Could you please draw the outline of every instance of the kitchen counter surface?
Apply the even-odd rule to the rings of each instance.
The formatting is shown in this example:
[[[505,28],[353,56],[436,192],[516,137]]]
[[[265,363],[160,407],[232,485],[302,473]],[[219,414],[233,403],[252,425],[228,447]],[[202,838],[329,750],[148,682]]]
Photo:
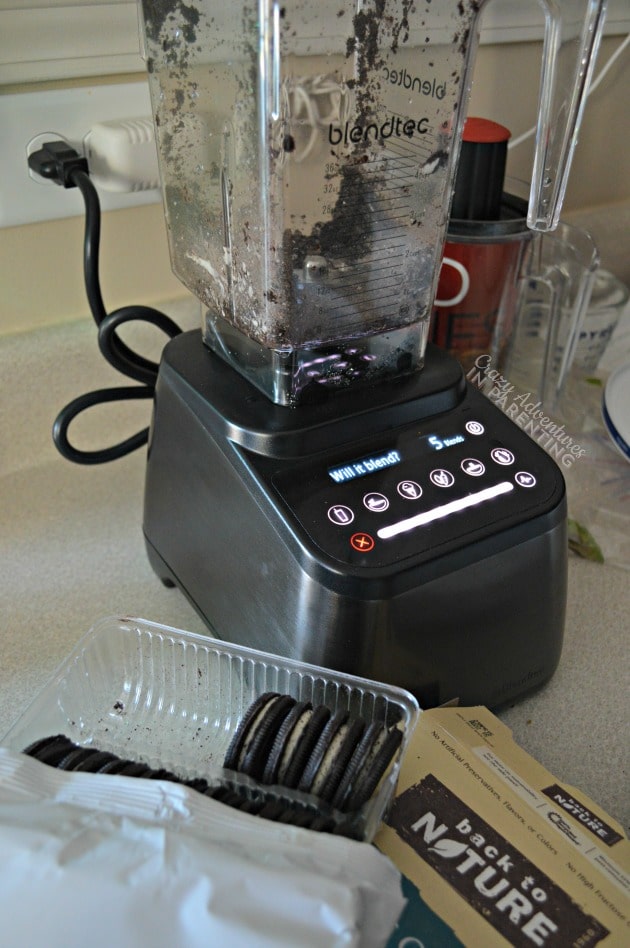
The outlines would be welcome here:
[[[202,633],[203,624],[179,591],[164,588],[153,573],[146,558],[141,530],[145,455],[142,450],[116,462],[97,466],[77,466],[61,458],[52,444],[50,430],[55,414],[66,402],[86,390],[125,383],[100,358],[90,321],[0,339],[0,377],[3,383],[0,410],[0,484],[2,511],[2,553],[0,651],[0,736],[11,726],[81,637],[101,616],[132,615]],[[630,704],[628,700],[628,617],[630,613],[630,572],[621,568],[570,558],[568,609],[563,657],[551,683],[498,715],[512,730],[516,741],[562,781],[581,789],[628,829],[630,825],[629,762]],[[147,401],[95,409],[91,417],[99,427],[98,445],[116,442],[149,422],[150,410]],[[75,421],[76,437],[89,448],[88,418]]]

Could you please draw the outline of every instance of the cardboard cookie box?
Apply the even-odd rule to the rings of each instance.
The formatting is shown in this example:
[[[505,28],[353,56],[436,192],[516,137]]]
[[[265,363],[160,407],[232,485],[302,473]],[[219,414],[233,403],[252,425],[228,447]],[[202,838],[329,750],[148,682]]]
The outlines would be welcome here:
[[[620,826],[577,789],[564,785],[515,744],[508,729],[486,708],[441,708],[422,713],[402,763],[396,796],[374,843],[393,860],[404,875],[403,887],[408,903],[387,948],[416,948],[516,946],[555,948],[586,948],[593,945],[630,947],[630,845]]]

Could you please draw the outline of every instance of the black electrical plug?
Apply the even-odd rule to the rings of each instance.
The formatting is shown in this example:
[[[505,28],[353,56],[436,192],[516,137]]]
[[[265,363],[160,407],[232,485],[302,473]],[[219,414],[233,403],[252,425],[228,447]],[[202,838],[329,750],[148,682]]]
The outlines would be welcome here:
[[[89,174],[87,159],[83,157],[67,143],[61,140],[55,140],[43,144],[41,148],[28,156],[28,165],[33,172],[66,188],[76,187],[76,181],[73,180],[73,172],[80,171]]]

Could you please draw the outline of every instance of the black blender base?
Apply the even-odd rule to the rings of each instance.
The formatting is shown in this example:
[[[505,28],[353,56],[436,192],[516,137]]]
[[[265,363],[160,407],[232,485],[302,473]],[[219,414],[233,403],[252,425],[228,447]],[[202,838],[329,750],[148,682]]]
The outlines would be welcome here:
[[[341,653],[326,634],[313,633],[310,643],[300,642],[299,629],[292,639],[272,624],[265,631],[260,627],[247,629],[239,607],[225,617],[225,624],[215,625],[221,619],[215,607],[214,616],[207,614],[217,604],[203,595],[192,596],[149,541],[144,539],[151,568],[166,587],[179,589],[204,622],[213,637],[354,675],[403,687],[414,694],[424,710],[452,702],[465,706],[483,705],[495,710],[511,705],[544,686],[553,676],[561,657],[562,633],[560,626],[550,630],[547,611],[538,609],[536,598],[523,604],[522,611],[505,624],[500,637],[496,637],[496,622],[472,629],[470,621],[446,628],[442,621],[432,625],[430,614],[422,623],[440,631],[424,635],[419,632],[416,642],[410,642],[408,636],[397,635],[390,622],[385,629],[375,629],[378,619],[367,615],[364,636],[373,638],[372,648],[352,647],[355,632],[348,630]],[[556,545],[558,557],[562,557],[562,546],[566,533],[544,539],[551,550]],[[535,560],[540,550],[523,550],[522,569],[529,570],[531,553]],[[457,598],[462,592],[462,576],[454,576],[452,595]],[[541,613],[537,629],[528,624],[536,619],[533,609]],[[488,570],[502,565],[497,562],[484,564]],[[531,649],[538,650],[533,661]],[[474,576],[471,585],[478,586]],[[414,622],[418,619],[415,605]]]
[[[173,340],[165,349],[157,387],[146,479],[144,528],[148,557],[159,579],[182,590],[215,637],[309,663],[405,687],[427,708],[455,699],[462,704],[498,708],[543,685],[554,673],[561,654],[566,596],[567,549],[565,485],[555,463],[479,393],[466,388],[459,367],[441,353],[429,352],[426,375],[349,401],[347,414],[342,401],[297,410],[275,407],[202,345],[199,334],[190,333]],[[384,456],[389,444],[420,431],[459,429],[464,417],[480,418],[497,433],[487,444],[509,444],[539,480],[540,492],[510,489],[512,514],[481,529],[471,520],[449,519],[432,547],[388,564],[353,552],[345,566],[336,547],[327,552],[314,513],[319,491],[324,490],[324,506],[336,502],[336,486],[325,487],[328,464],[349,458]],[[380,491],[393,497],[396,480],[411,477],[402,462],[398,467],[343,485],[350,492]],[[494,506],[480,507],[479,522],[492,519]],[[472,439],[461,447],[466,453],[480,445]],[[310,471],[324,471],[324,488]],[[286,479],[301,500],[293,503]],[[329,528],[337,543],[337,526]]]

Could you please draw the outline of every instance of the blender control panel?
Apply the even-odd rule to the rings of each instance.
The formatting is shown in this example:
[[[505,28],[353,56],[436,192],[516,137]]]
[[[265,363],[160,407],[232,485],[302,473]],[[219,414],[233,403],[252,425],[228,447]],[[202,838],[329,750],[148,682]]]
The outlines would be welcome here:
[[[275,488],[312,540],[325,552],[343,563],[379,567],[390,566],[410,557],[432,558],[541,514],[558,503],[564,491],[563,480],[557,465],[499,410],[484,399],[475,399],[476,404],[465,403],[457,410],[383,435],[372,445],[363,441],[355,450],[339,450],[325,458],[276,471],[272,479]]]

